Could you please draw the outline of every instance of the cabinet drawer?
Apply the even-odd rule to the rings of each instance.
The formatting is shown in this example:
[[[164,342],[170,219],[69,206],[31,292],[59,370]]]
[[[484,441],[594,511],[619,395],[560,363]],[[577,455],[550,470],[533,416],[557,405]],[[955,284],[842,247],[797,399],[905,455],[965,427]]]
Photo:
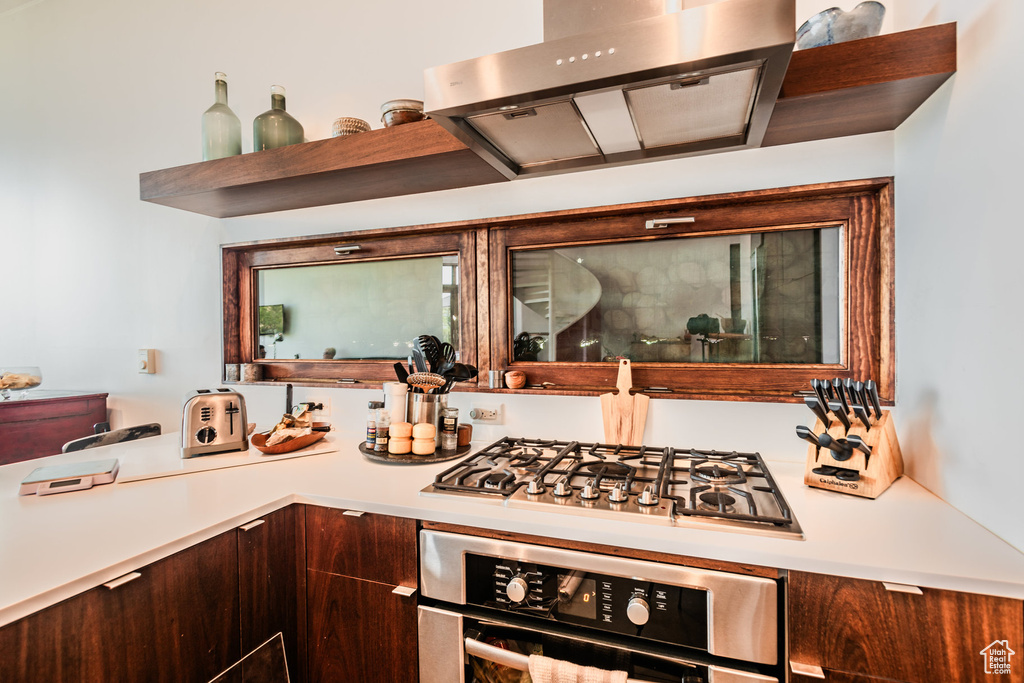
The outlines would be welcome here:
[[[417,541],[415,520],[368,513],[359,513],[307,505],[306,519],[307,537],[307,567],[311,569],[394,585],[417,586]]]
[[[789,574],[789,628],[791,661],[819,666],[826,671],[826,680],[858,682],[869,676],[911,683],[933,683],[940,680],[956,680],[964,683],[992,681],[994,676],[986,673],[986,663],[981,651],[996,641],[1008,641],[1010,650],[1021,652],[1024,645],[1024,603],[1020,600],[925,588],[918,594],[889,590],[880,582],[797,572]],[[1024,666],[1012,661],[1012,674],[998,678],[1003,681],[1024,682]],[[805,677],[797,677],[793,680],[812,680]]]
[[[308,640],[309,683],[332,683],[336,681],[376,683],[412,682],[418,680],[417,611],[415,598],[394,593],[391,585],[309,570],[307,580],[309,613]]]

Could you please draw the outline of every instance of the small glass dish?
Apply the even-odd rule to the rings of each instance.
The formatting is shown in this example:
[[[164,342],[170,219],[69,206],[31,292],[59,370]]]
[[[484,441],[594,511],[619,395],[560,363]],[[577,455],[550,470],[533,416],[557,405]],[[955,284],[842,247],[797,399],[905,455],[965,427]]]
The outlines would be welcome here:
[[[42,375],[39,367],[33,366],[18,367],[0,368],[0,394],[5,400],[12,397],[24,399],[28,391],[42,385]]]
[[[398,125],[424,120],[423,102],[418,100],[404,99],[398,99],[386,102],[381,106],[382,122],[386,127],[392,127]]]

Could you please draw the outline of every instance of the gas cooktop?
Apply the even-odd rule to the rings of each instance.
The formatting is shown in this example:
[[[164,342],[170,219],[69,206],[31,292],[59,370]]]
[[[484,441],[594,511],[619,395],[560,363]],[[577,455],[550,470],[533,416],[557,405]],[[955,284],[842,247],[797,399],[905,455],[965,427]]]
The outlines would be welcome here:
[[[631,446],[504,437],[437,475],[434,482],[420,493],[427,495],[462,495],[492,500],[510,507],[539,509],[631,521],[745,532],[791,538],[802,538],[802,530],[759,454],[640,446]]]

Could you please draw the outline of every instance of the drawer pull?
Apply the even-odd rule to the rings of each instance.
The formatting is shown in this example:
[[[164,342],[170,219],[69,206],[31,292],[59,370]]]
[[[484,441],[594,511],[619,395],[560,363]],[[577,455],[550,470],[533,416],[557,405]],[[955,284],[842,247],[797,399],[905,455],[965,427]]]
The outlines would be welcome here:
[[[923,591],[919,587],[912,585],[894,583],[886,582],[882,582],[882,584],[887,591],[898,592],[919,595],[923,595]]]
[[[405,597],[411,597],[417,592],[417,588],[404,586],[399,585],[393,589],[392,593],[398,595]]]
[[[350,510],[343,511],[343,515],[356,517],[360,517],[366,514],[362,511]]]
[[[695,218],[691,216],[687,217],[671,218],[664,218],[647,220],[645,224],[645,229],[649,230],[656,229],[661,229],[671,227],[672,225],[684,223],[695,223]]]
[[[263,519],[258,519],[246,524],[239,527],[242,531],[248,531],[264,523],[266,521]]]
[[[793,673],[812,678],[825,679],[825,675],[823,670],[820,666],[800,663],[790,661],[790,666]]]
[[[142,576],[140,572],[132,572],[125,575],[104,584],[104,586],[111,590],[128,583]]]

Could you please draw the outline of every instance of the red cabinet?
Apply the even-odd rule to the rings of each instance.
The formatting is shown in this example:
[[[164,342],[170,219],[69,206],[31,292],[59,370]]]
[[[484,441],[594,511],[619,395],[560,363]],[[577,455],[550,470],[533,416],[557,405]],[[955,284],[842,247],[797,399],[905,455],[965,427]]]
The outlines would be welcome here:
[[[26,399],[0,400],[0,433],[4,434],[0,442],[0,465],[51,455],[59,454],[63,445],[69,441],[94,434],[94,424],[106,421],[106,393],[83,393],[35,390],[28,392]]]

